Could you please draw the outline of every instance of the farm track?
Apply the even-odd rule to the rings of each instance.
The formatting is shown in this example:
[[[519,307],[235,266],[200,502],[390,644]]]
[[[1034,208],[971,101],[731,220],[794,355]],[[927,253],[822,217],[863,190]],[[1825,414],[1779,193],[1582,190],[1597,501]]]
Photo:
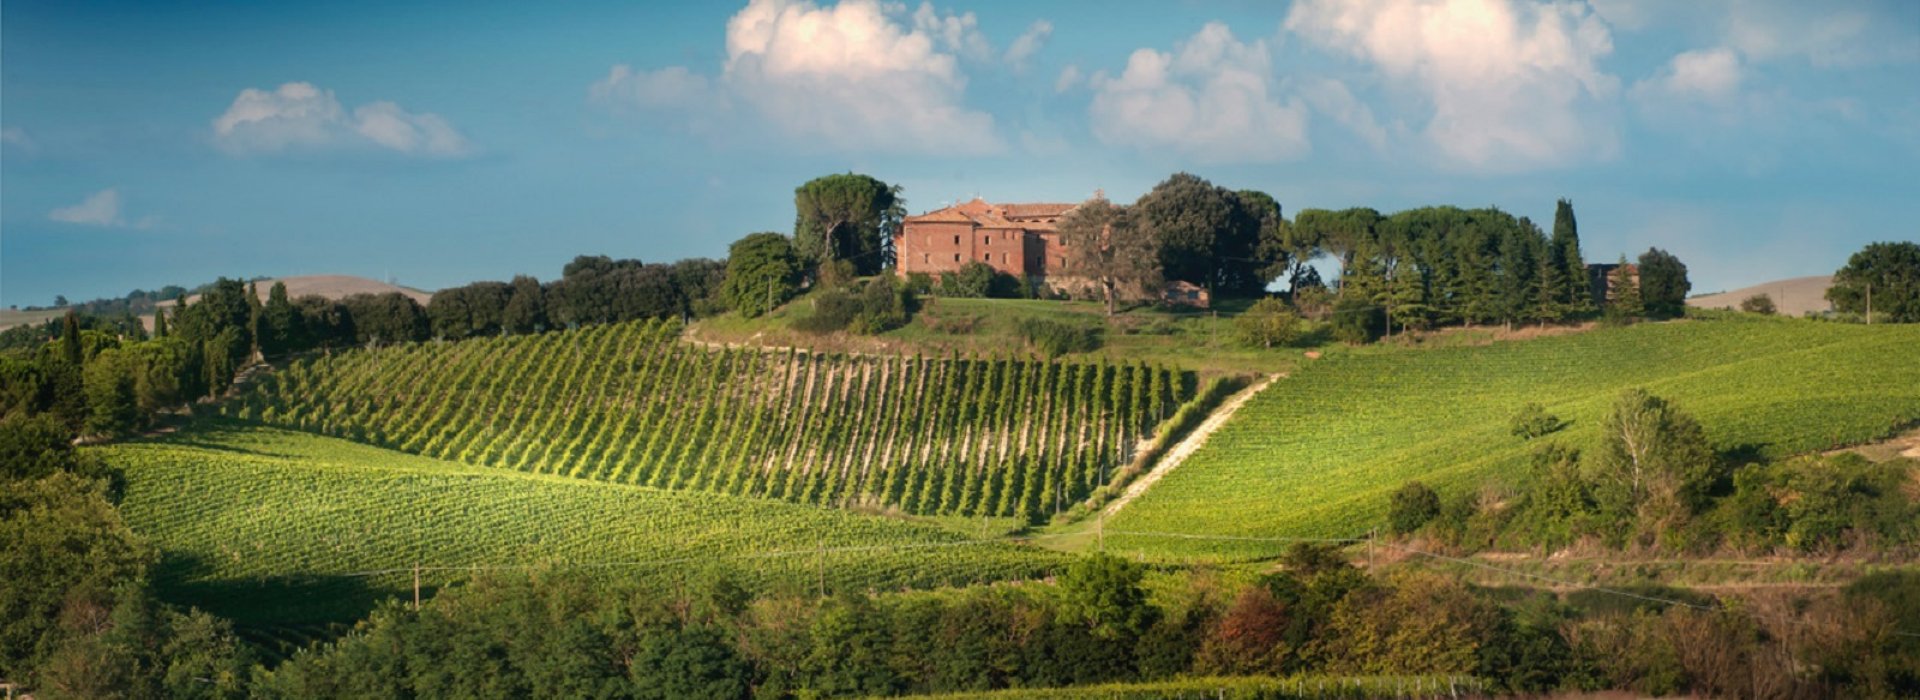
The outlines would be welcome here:
[[[1131,483],[1124,493],[1102,510],[1103,517],[1111,517],[1158,482],[1161,478],[1175,469],[1202,446],[1211,435],[1222,427],[1249,400],[1285,374],[1268,376],[1231,397],[1157,462],[1148,469],[1145,475]]]

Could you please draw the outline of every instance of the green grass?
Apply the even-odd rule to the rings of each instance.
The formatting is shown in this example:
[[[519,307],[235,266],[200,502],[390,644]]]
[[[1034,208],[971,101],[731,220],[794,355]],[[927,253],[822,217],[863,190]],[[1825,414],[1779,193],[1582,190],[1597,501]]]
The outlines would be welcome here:
[[[122,510],[131,526],[165,552],[155,579],[164,596],[260,628],[356,620],[383,598],[411,595],[411,571],[415,564],[428,568],[423,581],[429,590],[462,579],[475,567],[537,570],[544,567],[582,567],[616,576],[682,576],[695,569],[728,568],[752,588],[814,591],[815,586],[881,589],[948,585],[1043,576],[1064,560],[1060,555],[1002,541],[988,542],[934,524],[714,494],[674,492],[469,467],[315,435],[215,421],[207,421],[162,439],[88,448],[127,476]]]
[[[1526,402],[1538,402],[1572,425],[1549,438],[1590,451],[1597,445],[1604,416],[1621,390],[1642,386],[1699,418],[1716,448],[1734,459],[1763,459],[1875,440],[1920,421],[1920,326],[1866,326],[1730,315],[1707,320],[1652,324],[1483,346],[1336,354],[1309,364],[1253,399],[1181,467],[1106,524],[1108,549],[1175,559],[1271,556],[1280,545],[1264,542],[1204,542],[1112,534],[1116,531],[1200,533],[1219,536],[1356,536],[1382,523],[1390,492],[1411,479],[1425,480],[1446,495],[1519,478],[1533,446],[1509,434],[1508,420]]]
[[[1297,365],[1303,348],[1265,350],[1240,347],[1234,341],[1232,319],[1251,302],[1244,300],[1223,300],[1214,311],[1172,310],[1149,307],[1130,308],[1109,320],[1101,303],[1084,301],[953,298],[928,297],[913,321],[906,326],[871,337],[840,334],[813,335],[791,329],[792,322],[811,315],[810,296],[803,296],[760,318],[745,319],[730,313],[696,322],[689,335],[706,341],[815,348],[832,351],[997,355],[1027,350],[1016,329],[1022,319],[1041,318],[1069,323],[1106,326],[1105,347],[1083,356],[1106,361],[1159,363],[1205,374],[1284,372]]]

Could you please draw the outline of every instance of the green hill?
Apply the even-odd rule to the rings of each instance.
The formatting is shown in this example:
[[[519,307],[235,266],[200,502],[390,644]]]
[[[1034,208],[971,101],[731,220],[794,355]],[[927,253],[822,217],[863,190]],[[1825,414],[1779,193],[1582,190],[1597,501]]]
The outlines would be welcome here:
[[[257,626],[353,620],[381,598],[411,595],[412,567],[422,565],[428,589],[464,578],[476,567],[537,570],[548,566],[585,567],[619,576],[685,575],[689,572],[725,567],[752,588],[900,588],[992,581],[1046,575],[1062,556],[998,540],[984,541],[928,523],[706,493],[674,492],[464,466],[313,435],[215,420],[157,440],[89,448],[126,474],[123,513],[135,531],[153,540],[166,554],[155,580],[168,598]]]
[[[1207,543],[1116,532],[1176,532],[1245,537],[1357,536],[1383,521],[1389,493],[1409,479],[1423,479],[1444,493],[1475,489],[1519,476],[1532,446],[1509,434],[1509,420],[1526,402],[1537,402],[1572,425],[1551,438],[1585,449],[1596,445],[1606,412],[1622,390],[1637,386],[1672,400],[1701,421],[1715,447],[1734,459],[1761,459],[1870,441],[1920,421],[1920,327],[1851,325],[1727,315],[1695,321],[1652,324],[1486,346],[1334,355],[1309,364],[1252,399],[1196,453],[1139,499],[1105,522],[1108,548],[1172,557],[1272,555],[1277,542]]]
[[[715,349],[678,341],[678,323],[621,324],[535,335],[420,344],[344,353],[294,365],[263,382],[228,413],[244,419],[348,438],[412,453],[465,463],[678,490],[698,490],[816,504],[897,510],[914,514],[1007,517],[1036,520],[1074,505],[1125,465],[1138,441],[1193,393],[1193,376],[1148,365],[827,354],[793,350]]]

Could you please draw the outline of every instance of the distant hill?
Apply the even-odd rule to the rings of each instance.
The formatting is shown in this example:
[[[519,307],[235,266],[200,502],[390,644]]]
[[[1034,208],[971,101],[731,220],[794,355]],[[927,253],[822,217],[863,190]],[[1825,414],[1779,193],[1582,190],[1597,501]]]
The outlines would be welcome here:
[[[316,295],[335,300],[362,293],[377,294],[397,292],[412,298],[423,306],[429,302],[432,296],[431,292],[391,284],[367,278],[345,275],[309,275],[257,281],[257,292],[262,301],[266,300],[275,282],[285,283],[290,298],[297,299],[303,296]],[[152,315],[142,316],[142,322],[150,332],[153,327]],[[163,308],[170,308],[175,305],[171,302],[158,304]],[[187,297],[190,304],[198,300],[198,295]]]
[[[1788,316],[1799,317],[1810,311],[1817,312],[1831,310],[1831,304],[1825,298],[1825,292],[1833,284],[1831,275],[1792,278],[1765,283],[1740,289],[1688,299],[1687,305],[1697,308],[1738,308],[1741,302],[1757,294],[1766,294],[1772,299],[1779,313]]]

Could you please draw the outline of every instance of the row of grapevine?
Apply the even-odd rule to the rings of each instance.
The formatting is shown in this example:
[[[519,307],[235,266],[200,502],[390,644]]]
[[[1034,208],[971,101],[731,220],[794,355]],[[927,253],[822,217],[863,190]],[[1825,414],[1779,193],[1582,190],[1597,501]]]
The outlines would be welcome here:
[[[648,321],[548,334],[409,345],[337,354],[294,364],[224,410],[239,418],[346,438],[461,463],[681,490],[702,490],[824,505],[893,508],[919,514],[1039,518],[1066,509],[1105,483],[1153,428],[1192,393],[1191,378],[1162,367],[1023,359],[842,355],[793,350],[709,349],[677,341],[680,327],[672,321]]]

